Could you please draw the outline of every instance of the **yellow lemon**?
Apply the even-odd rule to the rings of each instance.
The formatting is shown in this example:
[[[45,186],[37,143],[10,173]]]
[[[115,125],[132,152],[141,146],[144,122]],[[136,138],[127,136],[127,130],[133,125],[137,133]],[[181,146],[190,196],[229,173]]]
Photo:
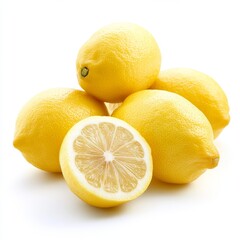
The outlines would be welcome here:
[[[120,103],[110,103],[106,102],[105,104],[107,108],[109,115],[111,115],[115,109],[116,109],[122,104]]]
[[[157,90],[144,90],[133,94],[126,98],[122,105],[115,110],[112,115],[127,122],[140,132],[150,145],[152,151],[153,161],[153,173],[155,177],[162,181],[169,183],[177,183],[179,184],[191,182],[201,175],[206,169],[215,167],[218,163],[219,155],[217,150],[213,143],[213,132],[210,123],[202,112],[190,102],[181,96],[177,94],[165,91]]]
[[[141,195],[147,189],[152,177],[152,160],[150,147],[144,139],[135,129],[125,122],[112,117],[90,117],[81,121],[72,127],[65,137],[61,147],[60,156],[60,161],[63,175],[70,189],[80,198],[88,204],[98,207],[112,207],[134,199]]]
[[[217,82],[209,76],[201,72],[192,69],[182,68],[173,68],[161,72],[158,78],[153,85],[152,88],[174,92],[186,98],[196,106],[203,112],[210,122],[212,126],[214,133],[215,138],[219,135],[223,128],[227,126],[230,120],[229,111],[229,107],[227,98],[224,92]]]
[[[107,115],[107,110],[104,104],[98,101],[89,95],[82,91],[65,88],[57,88],[55,89],[51,89],[40,93],[31,99],[23,108],[19,114],[17,119],[14,140],[14,146],[21,151],[26,160],[38,168],[46,171],[55,172],[61,172],[59,160],[59,150],[64,137],[68,130],[76,123],[82,119],[94,115]]]
[[[159,72],[161,59],[159,47],[153,36],[146,30],[142,27],[131,23],[115,23],[102,28],[94,34],[92,36],[81,48],[78,54],[76,64],[77,74],[80,85],[85,91],[102,101],[109,102],[120,102],[130,94],[137,91],[149,88],[156,79]]]

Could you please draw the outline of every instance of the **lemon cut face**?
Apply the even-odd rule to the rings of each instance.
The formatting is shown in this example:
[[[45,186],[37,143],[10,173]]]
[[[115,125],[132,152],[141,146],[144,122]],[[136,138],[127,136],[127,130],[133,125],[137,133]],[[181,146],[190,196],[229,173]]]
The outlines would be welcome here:
[[[89,204],[100,207],[111,207],[136,198],[144,192],[150,183],[152,176],[152,165],[151,152],[147,143],[135,129],[123,121],[112,117],[90,117],[81,121],[71,129],[65,138],[61,148],[60,159],[64,177],[69,186],[76,195]]]

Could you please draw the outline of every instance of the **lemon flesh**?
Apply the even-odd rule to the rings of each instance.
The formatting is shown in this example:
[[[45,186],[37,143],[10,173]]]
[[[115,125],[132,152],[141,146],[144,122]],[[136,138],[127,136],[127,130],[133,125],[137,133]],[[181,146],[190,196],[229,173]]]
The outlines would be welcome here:
[[[60,153],[60,161],[63,175],[70,189],[80,198],[88,204],[99,207],[112,207],[134,199],[143,193],[150,183],[152,175],[152,165],[151,152],[147,143],[136,130],[126,123],[118,119],[110,117],[90,117],[81,121],[72,127],[64,139]]]
[[[158,78],[155,82],[151,88],[156,89],[165,90],[176,93],[186,98],[203,112],[208,119],[212,126],[214,133],[215,138],[220,134],[223,129],[228,125],[230,120],[229,111],[229,107],[227,98],[224,92],[217,82],[209,76],[201,72],[192,69],[184,68],[173,68],[161,72]]]
[[[41,92],[34,97],[23,107],[18,116],[16,123],[14,139],[13,143],[16,148],[21,151],[26,160],[36,167],[49,172],[61,172],[59,160],[59,150],[64,137],[70,128],[79,121],[87,117],[95,115],[108,115],[105,105],[83,91],[65,88],[54,88]]]
[[[130,94],[137,91],[149,88],[153,83],[157,77],[160,69],[161,57],[158,45],[151,33],[150,33],[144,28],[132,23],[114,23],[106,26],[97,31],[80,49],[76,61],[76,65],[78,80],[81,87],[87,92],[102,101],[107,102],[120,102],[123,100]]]
[[[112,115],[127,122],[140,132],[150,145],[152,151],[153,163],[153,175],[158,179],[165,182],[182,184],[191,182],[200,176],[206,169],[215,167],[218,164],[219,154],[213,143],[213,132],[210,123],[201,111],[186,99],[177,94],[160,90],[144,90],[133,94],[126,98],[122,105],[115,110]]]

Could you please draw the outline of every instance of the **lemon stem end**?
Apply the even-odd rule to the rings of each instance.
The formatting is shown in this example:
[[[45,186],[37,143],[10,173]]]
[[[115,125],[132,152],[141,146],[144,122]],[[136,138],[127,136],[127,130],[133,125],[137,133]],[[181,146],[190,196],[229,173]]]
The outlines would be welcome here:
[[[81,70],[81,75],[82,77],[86,77],[88,75],[89,71],[90,70],[86,67],[83,67]]]

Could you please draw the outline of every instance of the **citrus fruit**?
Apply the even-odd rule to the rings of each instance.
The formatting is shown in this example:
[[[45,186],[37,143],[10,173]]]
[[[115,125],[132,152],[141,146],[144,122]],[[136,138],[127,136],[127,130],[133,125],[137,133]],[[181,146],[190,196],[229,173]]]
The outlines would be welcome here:
[[[202,112],[190,102],[181,96],[177,94],[161,90],[144,90],[133,94],[126,98],[122,105],[115,110],[112,115],[127,122],[140,132],[150,145],[152,151],[153,163],[153,175],[160,180],[169,183],[175,183],[179,184],[191,182],[201,175],[206,169],[215,167],[218,163],[219,155],[217,150],[213,143],[213,132],[210,123]]]
[[[161,59],[159,47],[151,33],[150,33],[142,27],[132,23],[114,23],[106,26],[97,31],[80,49],[77,58],[76,65],[78,80],[80,85],[85,91],[104,102],[120,102],[130,94],[140,90],[149,88],[153,83],[157,77],[159,72]]]
[[[106,102],[105,104],[107,108],[109,115],[111,115],[115,109],[116,109],[122,104],[120,103],[110,103]]]
[[[112,207],[134,199],[142,194],[148,186],[152,177],[152,164],[151,151],[148,144],[144,139],[135,129],[125,122],[112,117],[107,117],[100,116],[96,117],[90,117],[81,121],[72,127],[65,137],[61,147],[60,156],[60,161],[63,175],[70,189],[80,198],[88,204],[98,207]]]
[[[223,128],[227,126],[230,120],[229,111],[229,107],[227,98],[223,90],[215,80],[209,76],[201,72],[192,69],[184,68],[173,68],[161,72],[158,78],[155,82],[152,87],[154,89],[159,89],[174,92],[186,98],[196,106],[203,112],[210,122],[212,126],[214,133],[215,138],[219,135]]]
[[[26,160],[38,168],[46,171],[55,172],[61,172],[59,160],[59,151],[63,139],[68,130],[76,123],[82,119],[94,115],[107,115],[107,111],[105,105],[84,92],[77,90],[65,88],[53,88],[40,93],[27,102],[19,114],[17,119],[14,140],[14,146],[21,151]]]

